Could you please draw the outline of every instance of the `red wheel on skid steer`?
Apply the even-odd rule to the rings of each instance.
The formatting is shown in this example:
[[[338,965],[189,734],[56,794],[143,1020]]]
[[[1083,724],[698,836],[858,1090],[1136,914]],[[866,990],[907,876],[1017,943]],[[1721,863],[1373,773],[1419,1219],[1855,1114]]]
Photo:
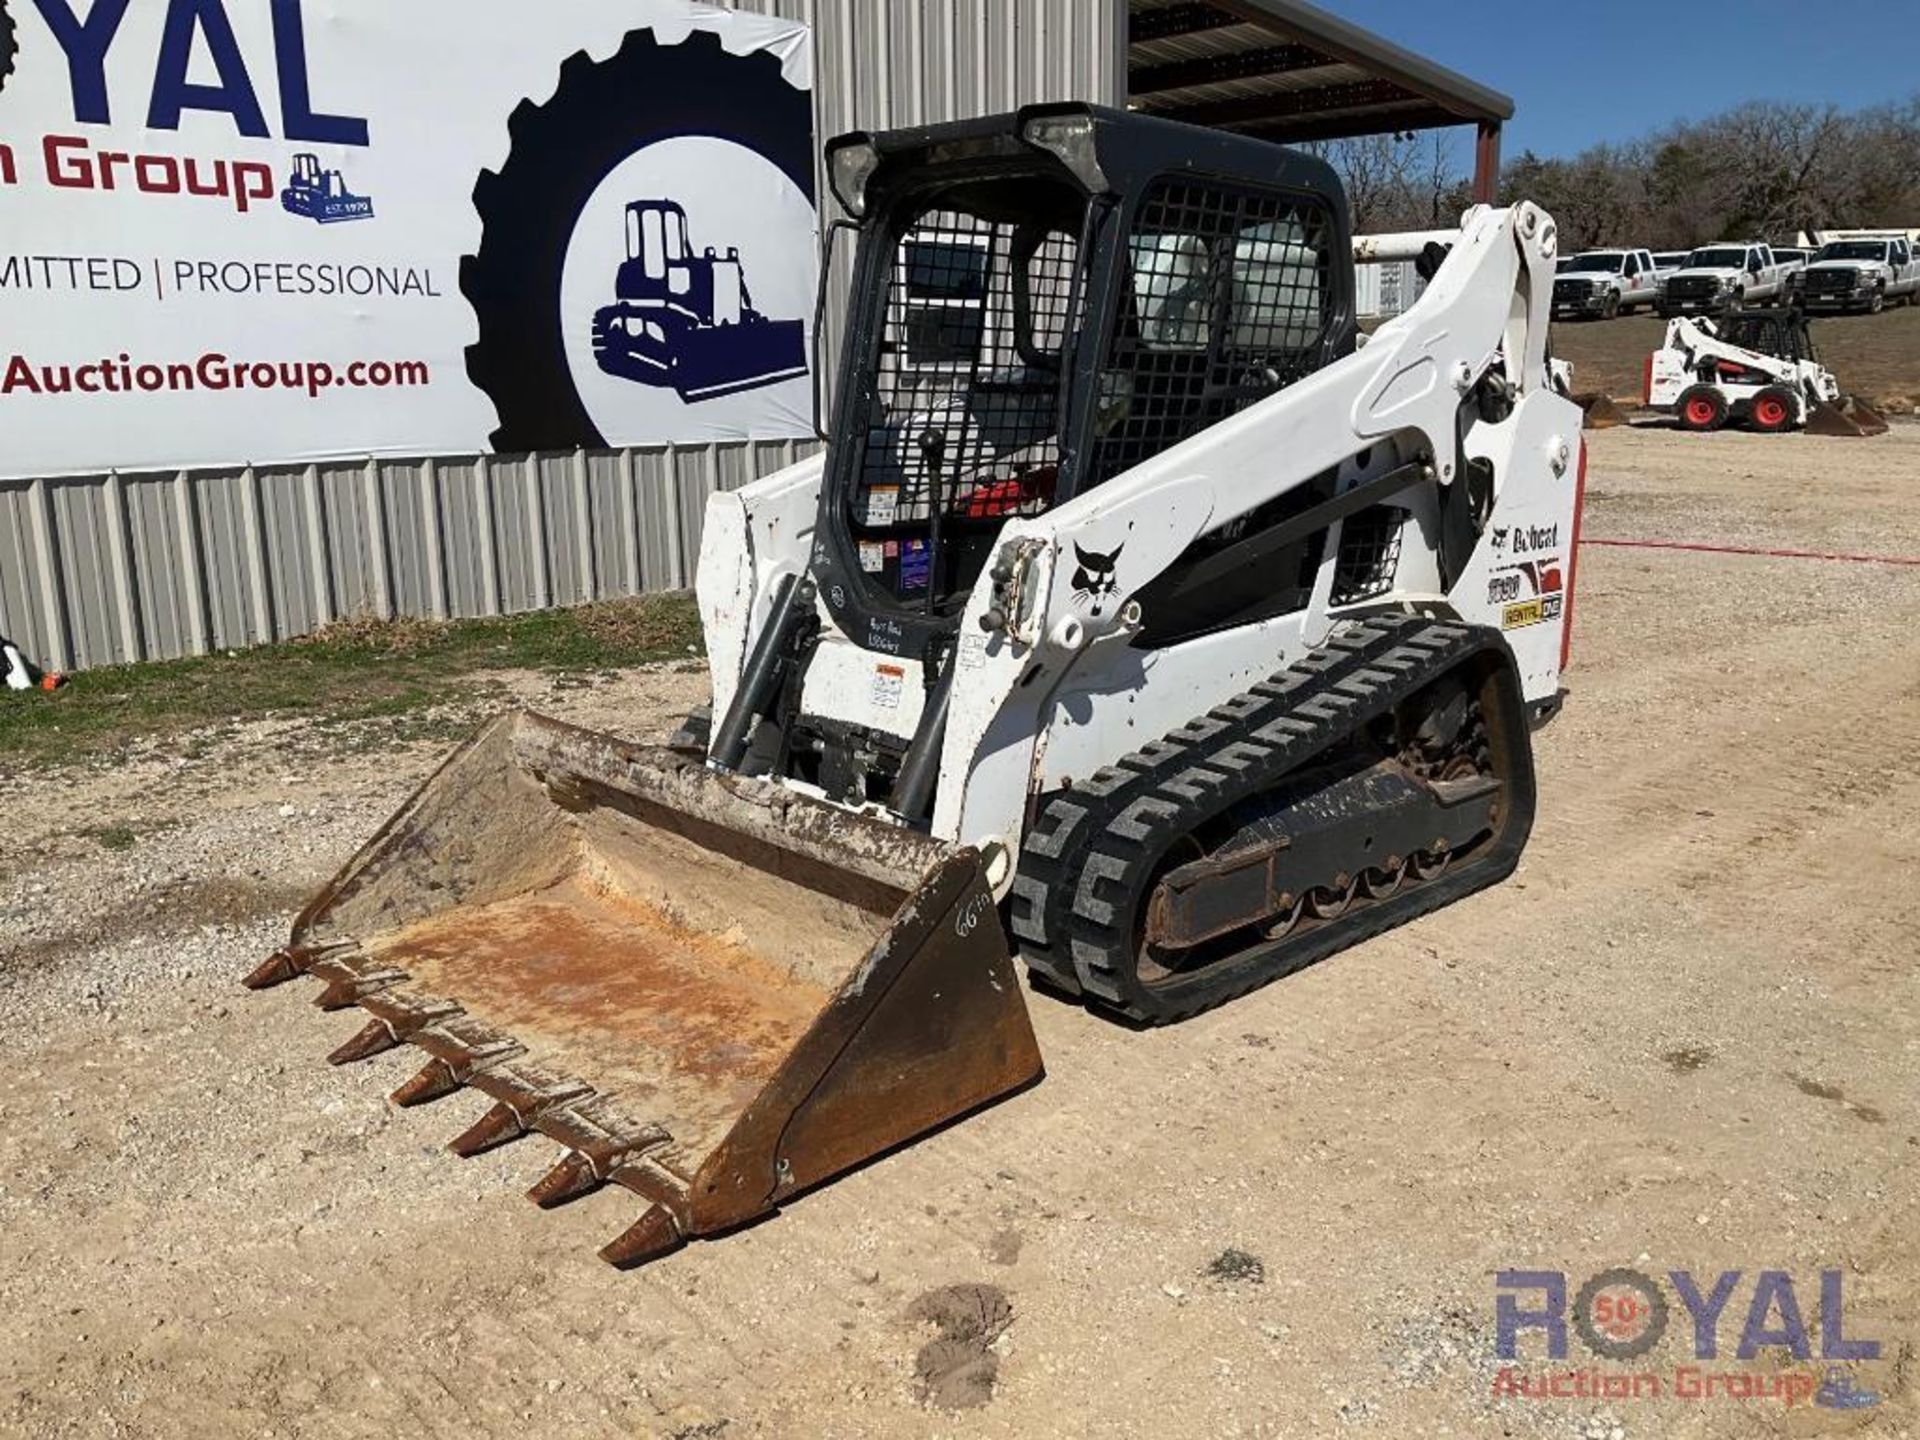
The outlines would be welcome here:
[[[1750,408],[1750,419],[1754,429],[1767,433],[1776,433],[1788,429],[1794,417],[1795,407],[1792,396],[1781,387],[1768,387],[1755,395]]]
[[[1724,395],[1716,388],[1704,385],[1690,387],[1679,398],[1677,413],[1682,427],[1691,431],[1704,433],[1722,428],[1728,417],[1728,406]]]

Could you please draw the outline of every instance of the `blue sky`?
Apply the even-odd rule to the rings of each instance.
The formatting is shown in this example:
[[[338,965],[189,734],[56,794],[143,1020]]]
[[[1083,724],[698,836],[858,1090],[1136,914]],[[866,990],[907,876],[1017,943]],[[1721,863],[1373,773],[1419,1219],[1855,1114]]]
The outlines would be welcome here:
[[[1595,142],[1631,139],[1676,119],[1701,118],[1750,98],[1836,104],[1849,109],[1920,93],[1920,0],[1736,0],[1731,4],[1653,3],[1649,0],[1319,0],[1323,7],[1514,98],[1518,109],[1502,143],[1506,153],[1572,154]]]

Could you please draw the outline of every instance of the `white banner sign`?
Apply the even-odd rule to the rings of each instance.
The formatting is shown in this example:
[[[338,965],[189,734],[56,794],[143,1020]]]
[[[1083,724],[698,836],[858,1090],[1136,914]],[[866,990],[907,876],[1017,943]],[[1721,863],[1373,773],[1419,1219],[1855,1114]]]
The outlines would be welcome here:
[[[811,329],[817,259],[809,35],[802,24],[669,0],[0,0],[0,474],[11,476],[329,458],[786,437],[812,433]]]

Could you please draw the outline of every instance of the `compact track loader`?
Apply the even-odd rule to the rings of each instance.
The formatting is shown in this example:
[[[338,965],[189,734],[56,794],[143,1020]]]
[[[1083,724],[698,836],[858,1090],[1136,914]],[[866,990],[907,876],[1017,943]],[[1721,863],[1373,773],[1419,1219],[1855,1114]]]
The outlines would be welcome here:
[[[859,233],[851,307],[826,453],[709,502],[697,581],[714,693],[667,747],[631,743],[524,714],[499,719],[452,758],[298,917],[290,943],[249,978],[258,987],[308,973],[324,982],[319,1004],[363,1012],[337,1063],[410,1044],[425,1064],[393,1097],[404,1106],[471,1089],[491,1103],[452,1145],[464,1155],[536,1130],[565,1147],[533,1198],[553,1204],[611,1181],[650,1203],[604,1256],[629,1265],[775,1209],[804,1189],[1038,1079],[1042,1068],[1013,959],[1050,992],[1138,1025],[1186,1018],[1503,878],[1514,868],[1535,813],[1530,731],[1560,703],[1584,468],[1580,412],[1552,383],[1546,351],[1556,228],[1535,206],[1469,210],[1458,233],[1374,239],[1371,251],[1421,253],[1433,275],[1420,302],[1362,342],[1354,322],[1353,245],[1343,193],[1328,165],[1257,140],[1099,109],[1056,105],[983,120],[835,140],[828,168]]]

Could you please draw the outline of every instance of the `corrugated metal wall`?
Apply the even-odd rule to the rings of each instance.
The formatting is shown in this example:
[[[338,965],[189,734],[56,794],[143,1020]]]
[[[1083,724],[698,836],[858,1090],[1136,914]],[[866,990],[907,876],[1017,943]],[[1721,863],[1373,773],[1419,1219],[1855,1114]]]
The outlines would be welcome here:
[[[517,457],[467,457],[0,482],[0,631],[43,662],[64,669],[167,658],[290,638],[349,615],[476,617],[689,585],[706,497],[812,453],[813,441],[782,441]],[[805,20],[814,27],[816,136],[947,120],[1056,99],[1123,100],[1125,0],[737,0],[735,8]],[[828,316],[845,313],[845,255],[829,292]],[[833,211],[821,184],[823,219]]]
[[[816,448],[809,442],[775,441],[514,457],[469,457],[0,482],[0,631],[47,665],[67,669],[176,657],[291,638],[347,616],[471,618],[684,587],[691,584],[706,497],[790,463]]]

